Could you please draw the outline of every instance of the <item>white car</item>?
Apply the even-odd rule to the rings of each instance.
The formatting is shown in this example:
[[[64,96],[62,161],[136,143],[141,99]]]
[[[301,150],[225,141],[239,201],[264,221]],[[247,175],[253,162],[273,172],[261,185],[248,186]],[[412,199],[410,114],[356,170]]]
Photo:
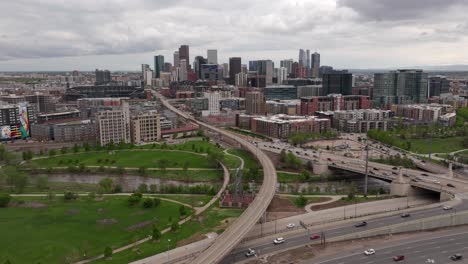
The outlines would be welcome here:
[[[250,248],[249,248],[247,252],[245,254],[246,257],[250,257],[255,255],[256,254],[255,250],[254,250]]]
[[[368,249],[364,251],[364,254],[367,256],[375,254],[375,250],[371,248],[372,249]]]
[[[444,207],[443,205],[443,210],[450,210],[453,208],[451,206],[445,205]]]
[[[295,226],[295,224],[293,223],[289,223],[288,225],[287,223],[287,228],[294,228]]]
[[[273,242],[275,245],[284,243],[285,241],[286,240],[282,237],[278,237],[280,238],[276,238]]]

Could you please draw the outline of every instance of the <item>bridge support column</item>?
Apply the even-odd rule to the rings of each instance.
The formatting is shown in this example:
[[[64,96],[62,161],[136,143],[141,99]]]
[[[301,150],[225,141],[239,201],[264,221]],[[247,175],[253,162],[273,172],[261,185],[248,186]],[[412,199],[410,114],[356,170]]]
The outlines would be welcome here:
[[[453,163],[451,162],[449,162],[448,173],[447,177],[452,178],[454,178],[453,170],[452,166],[453,168]]]
[[[394,196],[405,196],[409,195],[410,189],[411,187],[409,183],[404,179],[402,171],[402,167],[399,167],[399,172],[397,177],[391,182],[390,189],[390,194]]]
[[[330,174],[331,172],[328,167],[328,165],[327,163],[315,162],[317,163],[313,163],[313,174],[318,175]]]

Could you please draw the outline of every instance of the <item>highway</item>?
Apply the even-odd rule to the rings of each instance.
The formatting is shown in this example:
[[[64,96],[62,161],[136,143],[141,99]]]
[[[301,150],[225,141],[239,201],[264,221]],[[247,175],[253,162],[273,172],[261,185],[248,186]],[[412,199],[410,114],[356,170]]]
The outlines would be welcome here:
[[[255,146],[246,140],[234,134],[199,121],[188,114],[183,112],[172,105],[160,94],[156,92],[156,97],[160,99],[163,105],[180,116],[205,128],[230,138],[239,143],[242,147],[250,152],[255,156],[262,166],[264,174],[263,183],[254,200],[241,216],[224,231],[216,240],[213,245],[199,255],[192,263],[198,264],[217,263],[221,261],[243,238],[254,226],[264,213],[274,196],[276,188],[277,176],[275,167],[267,155],[265,154]]]
[[[246,259],[245,254],[248,248],[252,248],[260,255],[271,254],[277,251],[309,244],[314,241],[310,240],[310,235],[315,234],[324,234],[327,239],[364,231],[402,223],[444,214],[455,214],[458,212],[468,210],[468,203],[465,201],[449,210],[444,210],[440,207],[411,212],[410,217],[404,218],[398,215],[376,218],[367,220],[367,226],[363,227],[356,227],[353,225],[360,222],[360,221],[350,224],[342,224],[322,230],[317,230],[312,227],[307,231],[304,229],[303,233],[288,234],[282,235],[286,241],[285,243],[278,245],[274,245],[272,241],[266,241],[258,240],[258,244],[252,245],[251,244],[237,248],[228,256],[224,259],[222,263],[233,263],[244,260]],[[356,262],[359,263],[366,263],[364,262]]]
[[[438,264],[455,263],[468,263],[468,232],[465,232],[457,234],[452,234],[439,237],[429,238],[406,242],[402,241],[402,243],[397,245],[378,247],[373,249],[377,252],[373,255],[369,256],[365,256],[363,252],[341,255],[333,257],[328,261],[316,262],[312,260],[303,262],[303,263],[318,264],[376,264],[395,263],[392,258],[397,255],[401,255],[405,256],[405,260],[400,263],[409,264],[434,263]],[[450,256],[459,253],[465,258],[457,262],[450,259]]]

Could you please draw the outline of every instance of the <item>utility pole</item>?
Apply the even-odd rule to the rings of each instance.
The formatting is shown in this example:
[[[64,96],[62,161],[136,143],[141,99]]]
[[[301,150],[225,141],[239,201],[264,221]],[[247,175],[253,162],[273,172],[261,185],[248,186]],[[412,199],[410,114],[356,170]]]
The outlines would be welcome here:
[[[365,175],[364,192],[364,197],[367,197],[368,191],[368,156],[369,152],[368,139],[366,139],[366,147],[365,145],[366,151],[366,156],[365,171]]]

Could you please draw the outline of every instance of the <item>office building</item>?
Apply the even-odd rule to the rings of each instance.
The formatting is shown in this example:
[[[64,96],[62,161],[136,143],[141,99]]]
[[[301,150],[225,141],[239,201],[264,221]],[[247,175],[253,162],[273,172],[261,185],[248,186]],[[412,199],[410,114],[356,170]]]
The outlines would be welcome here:
[[[306,51],[306,67],[305,67],[307,71],[307,77],[310,77],[310,72],[311,62],[310,51],[308,48]]]
[[[373,96],[374,106],[383,108],[387,108],[393,104],[418,104],[427,103],[428,93],[428,74],[423,72],[422,70],[403,70],[391,71],[387,73],[374,73],[374,81]]]
[[[444,93],[449,93],[450,91],[450,81],[444,76],[433,76],[429,78],[429,97],[438,96],[439,96]]]
[[[161,140],[161,133],[160,116],[158,112],[152,109],[151,111],[139,113],[131,117],[131,136],[133,144],[138,144],[154,142]]]
[[[247,87],[248,85],[248,74],[244,73],[240,73],[236,74],[235,86],[240,87]]]
[[[197,78],[198,79],[203,79],[202,74],[202,69],[201,71],[202,65],[207,64],[208,60],[201,56],[196,56],[193,65],[193,67],[195,71]]]
[[[357,96],[353,95],[343,96],[340,94],[329,94],[331,95],[323,96],[301,97],[300,100],[301,100],[300,113],[302,115],[313,115],[317,112],[321,111],[322,112],[333,111],[350,110],[367,109],[371,108],[371,102],[368,96]]]
[[[300,115],[300,100],[278,100],[274,101],[266,101],[266,114],[269,115],[273,115],[284,114],[293,116],[298,115]]]
[[[297,87],[290,85],[271,85],[273,86],[268,86],[264,88],[264,95],[266,100],[288,100],[297,99]]]
[[[288,76],[287,69],[285,67],[275,68],[276,73],[277,83],[277,84],[282,85],[285,80],[286,82],[287,78],[287,74]]]
[[[256,66],[256,70],[259,77],[263,77],[265,80],[265,85],[259,86],[257,87],[264,87],[270,85],[274,84],[273,83],[274,66],[273,61],[269,60],[259,60],[255,62]]]
[[[181,45],[179,48],[179,61],[184,60],[186,60],[187,67],[189,67],[190,63],[189,48],[189,46],[187,45]]]
[[[112,79],[111,78],[111,74],[109,70],[102,70],[96,69],[95,72],[95,80],[96,78],[95,84],[98,85],[110,83]]]
[[[229,64],[228,63],[224,63],[222,64],[223,70],[223,77],[226,79],[230,78]]]
[[[311,56],[311,77],[315,78],[319,78],[320,76],[320,54],[316,52],[314,52]]]
[[[173,55],[173,66],[175,67],[179,67],[180,61],[179,51],[175,51]]]
[[[0,101],[4,102],[8,104],[16,104],[24,102],[26,102],[25,96],[21,96],[12,94],[10,94],[6,95],[0,96]]]
[[[101,146],[105,146],[112,142],[113,144],[117,144],[121,142],[127,143],[131,143],[130,128],[130,115],[129,106],[127,102],[123,102],[119,109],[108,110],[100,112],[96,115],[96,120],[98,132],[98,139]]]
[[[288,75],[292,73],[292,64],[294,63],[293,59],[290,59],[286,60],[281,60],[280,63],[280,67],[282,67],[286,68],[287,73]]]
[[[208,59],[207,63],[210,64],[218,64],[217,51],[216,49],[208,49],[207,52],[207,61]]]
[[[335,111],[333,117],[333,127],[338,130],[343,132],[350,133],[367,133],[369,130],[374,129],[381,130],[385,131],[393,128],[395,122],[391,120],[392,112],[388,110],[366,109],[360,109],[362,110]]]
[[[164,71],[165,71],[165,67],[164,56],[162,55],[156,55],[158,56],[154,56],[154,78],[160,78],[160,73]]]
[[[239,57],[231,57],[229,60],[229,72],[230,84],[234,85],[235,83],[235,75],[241,72],[241,58]]]
[[[188,67],[187,63],[188,63],[186,59],[180,59],[179,67],[177,68],[178,70],[178,81],[184,81],[188,80]]]
[[[313,84],[309,85],[297,86],[297,98],[300,98],[310,96],[320,96],[322,92],[322,85],[320,84]]]
[[[305,69],[306,67],[307,69],[307,56],[306,52],[302,49],[300,49],[299,52],[299,56],[298,63],[299,61],[299,66]]]
[[[246,114],[253,115],[261,115],[265,114],[265,99],[263,93],[262,93],[258,91],[254,91],[250,92],[245,93],[245,102]]]
[[[208,81],[213,81],[211,82],[217,81],[220,77],[218,70],[218,65],[216,64],[202,64],[201,67],[200,79]]]
[[[167,62],[164,63],[164,68],[163,72],[170,73],[172,69],[172,67],[173,67],[171,63]]]
[[[97,129],[96,124],[89,120],[78,120],[70,122],[54,124],[31,124],[31,130],[32,138],[36,140],[45,141],[68,142],[76,142],[81,144],[85,142],[88,142],[93,144],[96,143],[97,135],[96,136]]]
[[[327,73],[323,74],[322,84],[323,88],[322,90],[323,94],[321,95],[335,94],[352,95],[352,74],[346,71],[335,71],[331,73]]]

